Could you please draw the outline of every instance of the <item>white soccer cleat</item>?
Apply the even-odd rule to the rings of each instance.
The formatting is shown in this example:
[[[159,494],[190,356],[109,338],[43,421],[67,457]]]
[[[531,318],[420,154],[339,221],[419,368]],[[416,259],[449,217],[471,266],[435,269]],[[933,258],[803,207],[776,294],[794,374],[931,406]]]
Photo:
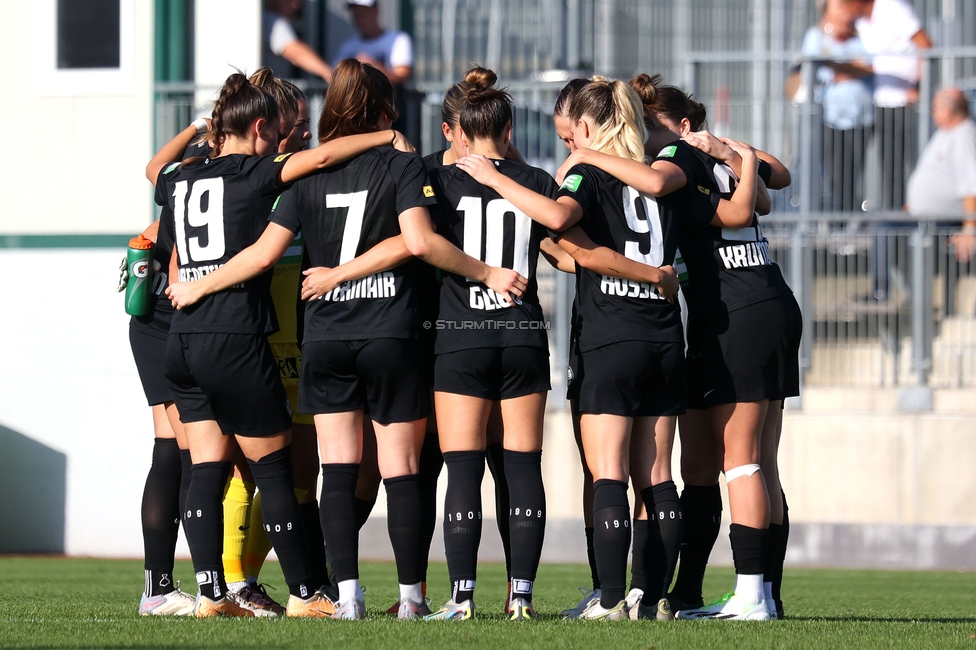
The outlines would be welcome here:
[[[339,603],[335,612],[332,616],[333,619],[340,620],[360,620],[365,618],[366,614],[365,605],[363,600],[359,598],[351,598],[347,600]]]
[[[597,599],[589,604],[589,605],[579,618],[579,620],[625,621],[629,619],[626,600],[621,600],[613,607],[608,609],[603,607],[599,599]]]
[[[164,595],[150,596],[142,595],[139,606],[138,613],[143,616],[153,615],[160,616],[192,616],[194,611],[195,597],[178,589]]]
[[[588,606],[594,601],[599,601],[601,597],[601,589],[591,590],[581,587],[579,589],[583,597],[573,608],[565,609],[560,612],[560,618],[567,620],[572,620],[579,619]]]
[[[475,615],[475,606],[473,600],[467,600],[460,603],[449,601],[439,610],[431,614],[424,617],[424,620],[455,620],[460,621],[473,619]]]
[[[644,593],[642,589],[632,588],[625,597],[625,600],[628,610],[630,620],[638,620],[639,607]]]
[[[737,598],[734,592],[728,594],[711,604],[702,608],[694,610],[682,610],[677,613],[677,618],[687,620],[739,620],[762,621],[770,619],[766,603],[764,599],[756,603],[750,603],[741,598]]]
[[[397,612],[397,618],[400,620],[410,620],[421,619],[431,614],[431,610],[426,602],[417,602],[404,598],[398,601]]]

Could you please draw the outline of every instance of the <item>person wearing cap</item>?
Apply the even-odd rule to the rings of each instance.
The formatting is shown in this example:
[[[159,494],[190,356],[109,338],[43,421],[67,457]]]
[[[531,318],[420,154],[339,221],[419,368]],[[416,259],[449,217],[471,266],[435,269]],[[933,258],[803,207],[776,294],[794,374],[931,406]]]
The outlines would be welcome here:
[[[349,0],[348,4],[357,34],[346,40],[339,48],[332,65],[345,58],[353,58],[373,66],[385,74],[399,93],[403,84],[408,80],[412,73],[413,61],[413,44],[409,35],[399,30],[385,30],[379,23],[379,9],[376,4],[376,0]]]
[[[312,47],[298,38],[291,23],[301,8],[302,0],[266,0],[264,4],[265,8],[262,14],[262,65],[271,68],[276,77],[285,78],[294,78],[297,68],[321,78],[327,82],[331,81],[332,67],[322,59]]]

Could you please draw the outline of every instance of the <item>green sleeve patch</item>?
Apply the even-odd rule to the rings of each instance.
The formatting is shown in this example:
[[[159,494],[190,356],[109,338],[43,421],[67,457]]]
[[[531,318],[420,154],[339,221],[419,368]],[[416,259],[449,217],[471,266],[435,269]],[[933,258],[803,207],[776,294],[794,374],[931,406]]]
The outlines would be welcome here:
[[[575,193],[579,188],[582,181],[582,176],[577,174],[573,174],[565,178],[564,182],[561,186],[561,189],[567,189],[570,191]]]
[[[673,144],[662,149],[659,153],[657,157],[660,158],[669,158],[674,157],[677,151],[677,147]]]
[[[163,174],[168,174],[174,171],[179,168],[182,163],[180,162],[173,162],[168,166],[164,169]]]
[[[279,195],[275,200],[275,201],[272,206],[271,211],[275,211],[277,207],[281,197],[281,195]]]

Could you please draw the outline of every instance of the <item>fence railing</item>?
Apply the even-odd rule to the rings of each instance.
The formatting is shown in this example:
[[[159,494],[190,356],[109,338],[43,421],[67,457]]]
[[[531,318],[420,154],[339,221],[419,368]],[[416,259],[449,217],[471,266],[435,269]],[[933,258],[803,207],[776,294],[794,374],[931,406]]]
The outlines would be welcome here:
[[[911,387],[976,387],[976,273],[957,237],[959,225],[941,215],[907,215],[881,182],[891,168],[899,168],[905,179],[933,129],[928,109],[933,92],[948,82],[972,90],[976,85],[976,47],[925,52],[919,101],[904,113],[912,123],[874,124],[859,147],[834,143],[835,135],[825,125],[815,89],[816,59],[798,59],[783,53],[685,53],[692,88],[709,108],[711,129],[771,151],[792,169],[793,186],[774,194],[774,212],[763,220],[772,253],[804,310],[804,339],[801,354],[804,382],[810,386]],[[513,141],[529,163],[554,172],[566,154],[552,124],[552,104],[566,80],[554,74],[554,80],[503,80],[516,104]],[[540,294],[551,326],[552,377],[557,396],[564,387],[573,281],[542,263],[539,267]],[[207,111],[216,89],[184,84],[161,84],[156,87],[156,140],[161,144],[196,116]],[[412,138],[424,154],[446,147],[440,128],[440,107],[446,83],[415,83],[411,95],[421,124]],[[801,75],[810,85],[798,102],[785,99],[776,85],[799,63]],[[877,146],[888,128],[913,133],[919,148],[885,151]],[[321,107],[321,87],[309,86],[314,125]]]

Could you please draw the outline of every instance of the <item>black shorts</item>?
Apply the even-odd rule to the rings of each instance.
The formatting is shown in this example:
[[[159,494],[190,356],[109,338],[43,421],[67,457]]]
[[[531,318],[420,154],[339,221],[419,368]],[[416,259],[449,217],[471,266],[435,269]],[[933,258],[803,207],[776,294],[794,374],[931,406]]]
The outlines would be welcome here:
[[[769,400],[780,400],[799,394],[799,371],[798,356],[802,327],[802,316],[793,295],[786,295],[757,303],[729,312],[727,325],[712,336],[707,336],[703,350],[701,374],[702,399],[707,407],[723,404]]]
[[[290,429],[292,420],[286,393],[281,383],[279,371],[265,335],[218,333],[195,333],[191,334],[170,334],[166,354],[166,372],[182,423],[216,420],[224,433],[252,437],[268,436]]]
[[[548,348],[525,346],[475,348],[436,355],[434,367],[434,391],[465,395],[494,401],[520,397],[531,394],[551,390]]]
[[[684,347],[682,343],[663,343],[644,341],[625,341],[610,344],[582,353],[582,362],[586,369],[580,386],[579,413],[620,415],[630,417],[642,417],[679,415],[685,412],[686,394]]]
[[[303,413],[322,414],[365,410],[373,421],[383,424],[410,422],[427,417],[431,410],[429,345],[422,341],[403,339],[373,339],[353,341],[322,341],[305,343],[302,347],[302,370],[299,385],[298,409]]]
[[[567,375],[567,384],[566,399],[572,403],[578,402],[579,398],[583,372],[582,360],[578,345],[578,341],[572,339],[570,342]]]
[[[173,401],[173,396],[169,384],[165,376],[165,359],[167,340],[152,336],[143,331],[130,327],[129,332],[130,345],[140,379],[149,405],[153,406]]]

